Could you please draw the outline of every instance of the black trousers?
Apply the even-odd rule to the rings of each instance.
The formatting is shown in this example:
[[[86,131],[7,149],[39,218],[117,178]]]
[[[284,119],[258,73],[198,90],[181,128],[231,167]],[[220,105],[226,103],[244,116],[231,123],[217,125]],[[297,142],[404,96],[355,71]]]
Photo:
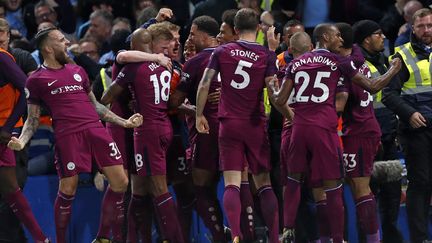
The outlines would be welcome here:
[[[428,227],[430,202],[432,191],[432,128],[422,128],[424,129],[417,130],[403,131],[401,134],[401,141],[406,162],[408,183],[406,204],[407,208],[408,224],[410,233],[411,243],[420,243],[428,239]]]

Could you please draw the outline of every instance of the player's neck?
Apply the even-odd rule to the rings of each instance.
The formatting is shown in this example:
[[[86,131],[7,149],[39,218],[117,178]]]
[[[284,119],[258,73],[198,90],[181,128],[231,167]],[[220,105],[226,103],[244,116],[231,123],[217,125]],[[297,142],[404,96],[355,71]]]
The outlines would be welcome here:
[[[51,69],[60,69],[64,67],[64,65],[60,63],[54,58],[46,58],[44,61],[43,65],[46,67],[50,68]]]
[[[343,56],[347,56],[351,55],[352,51],[352,48],[340,48],[340,52],[339,54]]]
[[[241,40],[251,42],[255,42],[256,40],[256,33],[252,32],[243,32],[245,33],[240,33],[239,36],[239,40]]]

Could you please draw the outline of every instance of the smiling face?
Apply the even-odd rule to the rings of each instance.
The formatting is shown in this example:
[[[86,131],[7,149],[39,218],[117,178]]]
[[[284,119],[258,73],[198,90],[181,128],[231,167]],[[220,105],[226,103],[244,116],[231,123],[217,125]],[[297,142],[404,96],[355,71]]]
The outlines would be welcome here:
[[[220,31],[216,38],[217,38],[218,44],[220,45],[224,44],[228,42],[234,41],[238,39],[238,37],[235,33],[234,29],[230,26],[227,23],[223,22],[220,27]]]

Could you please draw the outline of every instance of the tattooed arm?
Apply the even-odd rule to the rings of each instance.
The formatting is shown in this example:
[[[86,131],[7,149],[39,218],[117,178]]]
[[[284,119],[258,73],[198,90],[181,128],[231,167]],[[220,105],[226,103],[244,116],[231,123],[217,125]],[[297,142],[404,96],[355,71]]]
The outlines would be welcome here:
[[[88,95],[96,110],[101,120],[115,124],[121,126],[125,128],[134,128],[140,126],[142,123],[143,119],[141,115],[137,113],[132,115],[128,120],[124,119],[120,117],[114,113],[106,107],[97,101],[92,91]]]
[[[26,120],[21,134],[19,138],[12,137],[7,146],[11,149],[19,151],[23,149],[24,147],[29,141],[39,126],[39,122],[40,114],[41,110],[40,105],[32,104],[28,104],[28,113],[27,120]]]

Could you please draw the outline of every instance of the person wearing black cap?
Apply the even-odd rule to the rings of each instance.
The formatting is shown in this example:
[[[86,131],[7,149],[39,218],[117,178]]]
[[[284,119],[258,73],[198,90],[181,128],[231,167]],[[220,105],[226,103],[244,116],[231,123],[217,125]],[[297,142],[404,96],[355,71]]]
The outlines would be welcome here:
[[[432,155],[430,151],[432,144],[432,79],[430,69],[430,55],[432,51],[432,10],[425,8],[417,11],[413,16],[413,29],[410,42],[396,48],[396,54],[391,58],[400,58],[403,60],[400,72],[394,77],[389,84],[383,91],[383,103],[399,117],[399,129],[400,139],[406,161],[409,184],[407,190],[407,199],[406,203],[411,243],[428,242],[428,221],[430,199],[432,194]]]
[[[389,175],[385,181],[377,181],[372,175],[371,182],[371,188],[375,195],[377,195],[381,219],[383,238],[383,242],[402,242],[402,237],[397,227],[397,220],[400,206],[401,186],[401,178],[397,176],[391,177]],[[388,62],[383,52],[384,48],[384,41],[385,37],[380,27],[376,22],[369,20],[363,20],[353,24],[353,30],[354,40],[360,47],[370,71],[372,77],[376,77],[383,74],[387,71]],[[385,165],[394,164],[396,169],[400,165],[397,154],[396,135],[397,119],[394,113],[383,105],[381,101],[382,96],[382,92],[373,95],[374,100],[373,103],[375,111],[375,116],[379,123],[382,132],[381,141],[381,146],[375,158],[375,164],[386,161]]]

